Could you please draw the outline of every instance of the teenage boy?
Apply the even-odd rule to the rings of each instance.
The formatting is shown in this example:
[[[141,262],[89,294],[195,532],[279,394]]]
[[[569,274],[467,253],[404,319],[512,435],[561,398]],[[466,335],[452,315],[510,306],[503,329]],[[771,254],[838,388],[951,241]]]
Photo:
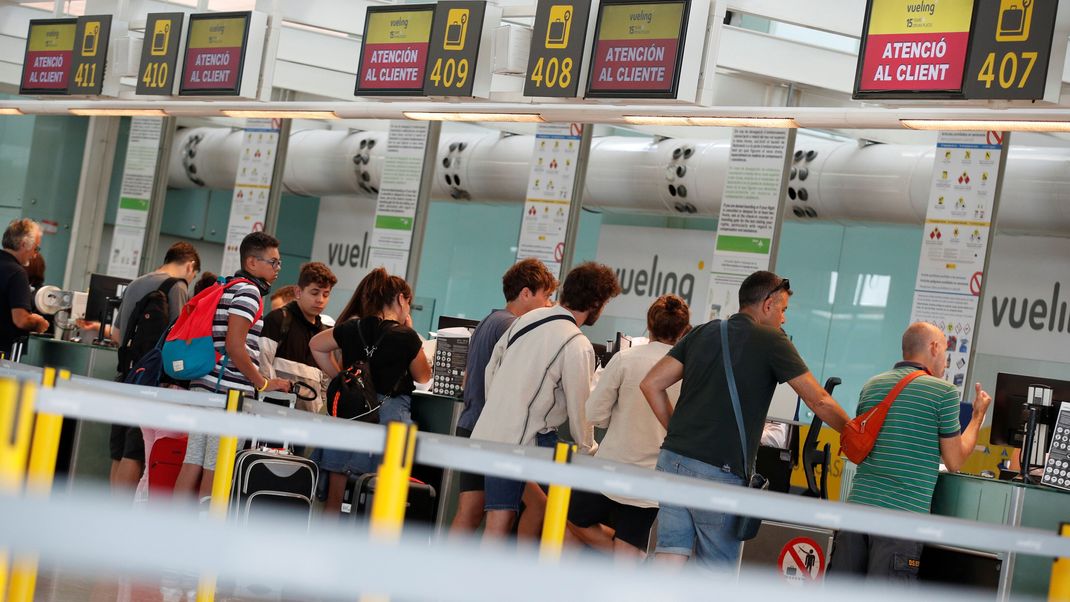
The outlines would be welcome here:
[[[218,359],[212,371],[207,375],[191,382],[190,389],[213,392],[225,392],[233,388],[247,393],[270,391],[290,391],[290,383],[284,379],[263,377],[259,371],[259,340],[263,324],[262,313],[263,297],[277,278],[282,265],[278,240],[264,232],[253,232],[245,237],[239,247],[241,267],[233,277],[247,280],[228,287],[222,296],[215,312],[212,330],[213,340]],[[218,446],[218,436],[209,436],[202,433],[190,433],[184,464],[175,487],[175,492],[200,493],[201,497],[210,495]]]
[[[550,299],[557,287],[557,279],[542,262],[532,257],[517,262],[507,270],[502,279],[503,293],[506,299],[505,309],[495,309],[478,324],[473,333],[469,344],[463,394],[464,408],[458,422],[456,436],[469,438],[485,404],[485,377],[487,364],[497,342],[516,319],[532,310],[552,306]],[[484,479],[482,475],[464,472],[459,473],[459,488],[460,492],[457,512],[452,523],[451,532],[461,533],[474,531],[482,521],[484,501]]]
[[[309,394],[314,391],[317,395],[316,399],[309,400],[302,398],[298,390],[298,408],[318,413],[323,407],[328,381],[314,360],[309,345],[311,338],[326,328],[320,317],[328,303],[333,286],[337,283],[337,278],[324,263],[312,262],[301,266],[296,286],[288,287],[296,292],[294,300],[271,312],[264,319],[264,325],[259,342],[261,355],[259,365],[261,374],[268,379],[279,377],[294,382],[301,382],[310,387]]]

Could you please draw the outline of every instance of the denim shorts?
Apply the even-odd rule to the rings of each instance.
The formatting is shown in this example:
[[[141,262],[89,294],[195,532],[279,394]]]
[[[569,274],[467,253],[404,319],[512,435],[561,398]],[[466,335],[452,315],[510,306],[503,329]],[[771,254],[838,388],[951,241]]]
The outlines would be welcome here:
[[[362,474],[376,471],[382,455],[344,450],[319,449],[312,453],[312,460],[316,462],[320,470],[338,473]],[[393,397],[378,395],[381,402],[379,413],[379,424],[386,424],[390,422],[398,422],[411,423],[411,397],[407,395],[401,395]]]
[[[734,529],[736,519],[734,515],[708,510],[694,510],[666,503],[661,503],[657,520],[657,543],[656,552],[691,556],[693,551],[697,561],[708,566],[723,566],[737,562],[740,550],[740,541],[735,538]],[[719,467],[684,456],[662,448],[657,463],[657,471],[700,479],[726,485],[743,486],[743,478],[731,472],[727,466]]]
[[[484,507],[485,511],[500,510],[519,512],[524,490],[526,485],[526,481],[519,481],[496,477],[486,476],[485,481],[485,502]],[[536,446],[553,448],[558,440],[556,430],[548,433],[540,433],[536,435]]]

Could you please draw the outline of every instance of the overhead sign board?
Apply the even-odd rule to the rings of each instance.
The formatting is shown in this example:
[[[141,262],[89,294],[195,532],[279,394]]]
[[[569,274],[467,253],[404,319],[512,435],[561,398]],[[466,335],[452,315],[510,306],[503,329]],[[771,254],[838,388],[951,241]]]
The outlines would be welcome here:
[[[64,19],[30,20],[20,88],[20,94],[66,94],[68,89],[70,69],[73,58],[77,24],[77,19]]]
[[[579,88],[590,10],[590,0],[539,0],[537,7],[530,48],[524,95],[536,97],[575,97]]]
[[[77,95],[98,95],[102,93],[111,30],[112,14],[84,16],[78,18],[67,93]]]
[[[961,98],[975,0],[868,0],[863,34],[856,72],[854,98],[882,97],[891,98]]]
[[[184,13],[151,13],[147,16],[144,41],[139,67],[136,95],[171,95],[173,90],[184,18]]]
[[[245,57],[249,40],[251,12],[234,13],[210,13],[190,15],[190,19],[179,95],[239,95],[242,85]]]
[[[1044,99],[1057,16],[1058,0],[993,0],[978,2],[976,8],[977,13],[974,25],[966,80],[963,89],[966,98],[987,99],[1035,100]],[[1062,57],[1060,53],[1059,70],[1061,75]],[[1062,90],[1059,84],[1053,88]]]
[[[367,10],[355,92],[357,96],[390,95],[421,95],[423,91],[435,4],[420,5],[371,6]]]
[[[436,4],[424,81],[423,94],[430,96],[473,96],[479,68],[478,63],[488,5],[483,1],[449,1]],[[489,81],[489,66],[482,68]]]
[[[690,0],[668,1],[603,0],[599,6],[594,45],[592,51],[586,96],[590,98],[675,98],[679,81],[682,52],[686,36]]]

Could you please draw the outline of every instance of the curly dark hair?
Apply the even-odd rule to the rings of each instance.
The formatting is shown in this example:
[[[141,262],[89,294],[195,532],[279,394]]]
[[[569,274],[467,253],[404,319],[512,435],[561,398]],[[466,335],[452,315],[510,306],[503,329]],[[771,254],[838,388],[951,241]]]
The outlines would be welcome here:
[[[310,285],[315,284],[324,289],[333,288],[337,283],[337,278],[329,268],[328,266],[320,262],[309,262],[302,265],[299,272],[297,287],[303,289]]]
[[[647,313],[647,325],[651,338],[664,342],[673,343],[685,334],[690,328],[690,313],[688,305],[684,299],[674,294],[667,294],[656,299],[650,306]]]
[[[507,270],[502,279],[503,287],[503,293],[507,301],[511,302],[518,297],[525,287],[533,293],[543,290],[551,292],[555,291],[558,285],[557,279],[550,271],[542,261],[534,258],[526,258],[516,263]]]
[[[594,311],[600,309],[612,298],[620,294],[621,289],[617,276],[611,268],[603,264],[592,262],[585,262],[572,269],[567,276],[562,286],[560,301],[563,306],[573,311]]]

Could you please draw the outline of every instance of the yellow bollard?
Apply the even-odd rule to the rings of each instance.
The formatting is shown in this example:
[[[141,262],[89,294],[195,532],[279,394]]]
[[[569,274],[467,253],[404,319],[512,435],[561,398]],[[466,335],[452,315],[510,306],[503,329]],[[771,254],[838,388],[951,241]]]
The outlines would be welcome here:
[[[237,438],[233,436],[220,437],[217,454],[209,512],[210,516],[222,521],[226,519],[231,491],[235,458],[237,451]],[[216,578],[215,574],[206,574],[201,577],[197,592],[197,602],[213,602],[215,598]],[[242,393],[236,390],[228,390],[226,411],[236,413]]]
[[[33,408],[36,389],[34,383],[20,383],[14,379],[0,379],[0,495],[17,495],[21,488],[29,450]],[[7,600],[9,552],[0,548],[0,602]]]
[[[49,497],[53,481],[63,419],[61,415],[38,413],[35,422],[26,477],[26,494],[40,498]],[[35,590],[38,564],[36,553],[17,557],[14,562],[8,598],[12,602],[32,602]],[[52,388],[56,385],[57,372],[54,368],[46,367],[43,373],[42,384],[44,388]],[[58,372],[59,378],[65,380],[70,379],[70,373],[64,369]]]
[[[387,541],[397,541],[400,536],[404,520],[417,430],[415,425],[396,422],[388,423],[383,459],[378,470],[375,494],[373,499],[370,517],[370,532],[375,538]]]
[[[555,484],[551,484],[549,489],[542,533],[540,551],[540,558],[545,561],[555,562],[559,560],[562,552],[565,530],[567,526],[567,516],[571,493],[571,487]],[[566,464],[571,462],[572,455],[577,449],[575,445],[559,442],[556,446],[554,454],[554,462]]]
[[[1052,569],[1049,590],[1048,602],[1070,602],[1070,558],[1066,557],[1055,558]],[[1070,523],[1061,523],[1060,528],[1060,535],[1064,537],[1070,537]]]

